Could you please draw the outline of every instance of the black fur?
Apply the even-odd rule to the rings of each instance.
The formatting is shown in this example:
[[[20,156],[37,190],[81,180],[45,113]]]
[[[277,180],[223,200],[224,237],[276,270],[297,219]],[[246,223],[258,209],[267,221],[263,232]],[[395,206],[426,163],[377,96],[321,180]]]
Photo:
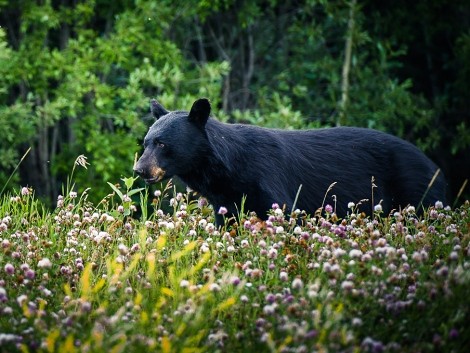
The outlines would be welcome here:
[[[264,218],[274,202],[285,206],[290,211],[300,185],[302,186],[296,207],[312,214],[320,207],[330,185],[336,183],[326,197],[326,203],[336,206],[337,215],[346,215],[348,203],[372,198],[372,187],[371,178],[375,177],[373,199],[374,204],[381,202],[384,213],[409,205],[418,206],[424,195],[423,205],[427,206],[438,200],[445,202],[445,180],[442,174],[438,175],[430,190],[425,192],[438,167],[412,144],[389,134],[369,129],[347,127],[294,131],[270,129],[250,125],[226,124],[209,117],[211,104],[205,98],[195,102],[190,112],[177,111],[169,113],[158,103],[152,103],[152,111],[157,119],[145,138],[143,155],[136,164],[134,171],[149,182],[155,182],[168,177],[177,176],[190,187],[204,196],[212,203],[216,212],[221,206],[225,206],[231,214],[237,214],[242,198],[246,194],[245,210],[255,211],[259,217]],[[362,210],[370,213],[373,206],[370,202],[363,203]],[[155,167],[163,170],[164,175],[155,178]],[[222,217],[216,214],[217,223],[221,225]],[[336,204],[332,196],[336,195]]]

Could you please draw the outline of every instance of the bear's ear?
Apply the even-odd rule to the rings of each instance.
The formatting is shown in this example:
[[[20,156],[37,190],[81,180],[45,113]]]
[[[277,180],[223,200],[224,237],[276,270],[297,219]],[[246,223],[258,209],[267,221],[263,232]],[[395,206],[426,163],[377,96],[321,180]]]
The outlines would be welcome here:
[[[169,113],[163,106],[154,99],[151,100],[150,108],[151,112],[155,119],[158,119],[163,116]]]
[[[209,100],[205,98],[200,98],[202,99],[199,99],[194,102],[189,114],[188,119],[202,126],[204,126],[206,123],[209,117],[211,110],[211,106]]]

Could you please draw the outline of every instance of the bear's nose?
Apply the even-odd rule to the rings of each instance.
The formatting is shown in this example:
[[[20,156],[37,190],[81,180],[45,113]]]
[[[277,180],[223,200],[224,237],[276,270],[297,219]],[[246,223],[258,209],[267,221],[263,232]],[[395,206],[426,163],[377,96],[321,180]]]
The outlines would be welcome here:
[[[137,168],[137,167],[132,170],[137,174],[137,175],[142,177],[143,173],[144,175],[144,170],[141,168]]]

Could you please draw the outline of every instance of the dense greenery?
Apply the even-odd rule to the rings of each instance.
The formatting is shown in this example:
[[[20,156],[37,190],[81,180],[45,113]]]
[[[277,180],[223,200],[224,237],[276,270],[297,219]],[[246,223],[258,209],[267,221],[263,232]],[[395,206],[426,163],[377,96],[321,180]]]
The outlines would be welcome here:
[[[97,201],[107,193],[105,181],[114,182],[130,171],[144,131],[149,99],[156,96],[168,109],[187,109],[195,98],[205,96],[210,98],[220,119],[229,119],[285,128],[301,128],[342,124],[374,127],[399,135],[418,144],[444,168],[454,195],[470,172],[468,115],[470,59],[469,9],[465,0],[458,0],[447,3],[438,0],[400,1],[339,0],[333,1],[263,1],[205,0],[171,1],[138,0],[134,1],[80,0],[0,0],[0,183],[2,187],[27,149],[33,147],[8,186],[12,187],[18,183],[33,186],[39,195],[53,201],[60,192],[70,161],[82,153],[88,157],[90,173],[83,179],[77,175],[77,184],[81,190],[91,186],[90,198]]]
[[[323,216],[308,217],[298,210],[290,218],[275,204],[268,221],[262,222],[251,215],[243,215],[229,228],[215,229],[213,215],[202,200],[188,202],[189,194],[173,193],[171,186],[155,193],[152,212],[145,213],[147,192],[134,187],[134,178],[126,178],[120,189],[113,185],[114,194],[98,204],[89,203],[87,192],[80,194],[68,189],[53,212],[47,211],[34,196],[33,190],[24,188],[0,200],[0,352],[313,352],[467,352],[470,341],[468,294],[470,289],[470,203],[454,210],[438,202],[419,219],[412,206],[388,216],[380,214],[380,208],[371,219],[355,212],[356,205],[350,204],[350,215],[339,221],[328,204]],[[167,214],[160,208],[164,200],[169,200],[173,211]],[[127,196],[141,194],[141,201],[136,205]],[[135,217],[135,209],[144,204],[141,216]]]

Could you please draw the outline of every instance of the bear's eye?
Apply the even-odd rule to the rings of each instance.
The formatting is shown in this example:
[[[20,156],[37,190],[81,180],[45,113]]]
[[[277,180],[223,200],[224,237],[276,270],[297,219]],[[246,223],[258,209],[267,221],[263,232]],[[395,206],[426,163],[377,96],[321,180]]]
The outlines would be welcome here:
[[[164,148],[165,146],[165,144],[161,142],[156,140],[155,142],[154,142],[157,147],[160,148]]]

